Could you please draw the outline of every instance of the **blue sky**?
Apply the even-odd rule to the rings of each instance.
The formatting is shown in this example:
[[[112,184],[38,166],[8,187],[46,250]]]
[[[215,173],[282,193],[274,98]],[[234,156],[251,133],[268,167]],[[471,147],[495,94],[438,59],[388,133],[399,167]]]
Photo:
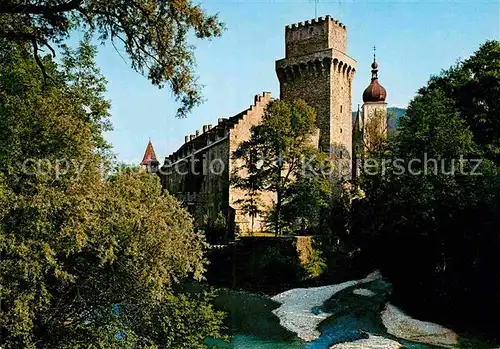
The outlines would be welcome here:
[[[315,18],[314,0],[244,1],[227,0],[223,1],[205,1],[200,4],[210,13],[218,13],[228,28],[221,37],[208,41],[193,41],[196,46],[197,71],[206,101],[183,120],[175,118],[176,105],[167,89],[159,90],[150,84],[148,80],[131,70],[110,45],[101,48],[97,63],[108,80],[108,97],[111,101],[114,130],[106,135],[121,161],[137,165],[141,161],[147,142],[151,138],[160,161],[181,145],[185,135],[193,133],[205,124],[215,124],[218,118],[231,116],[247,108],[253,101],[254,96],[268,90],[275,97],[279,97],[279,86],[274,69],[274,61],[284,57],[284,25]],[[357,61],[358,67],[353,86],[353,110],[361,101],[361,94],[370,81],[370,65],[372,58],[372,47],[376,44],[379,67],[379,81],[387,89],[389,106],[406,106],[417,90],[427,82],[428,78],[453,64],[460,58],[467,58],[487,39],[500,39],[500,1],[397,1],[319,0],[317,7],[318,16],[330,15],[344,23],[348,30],[348,54]]]

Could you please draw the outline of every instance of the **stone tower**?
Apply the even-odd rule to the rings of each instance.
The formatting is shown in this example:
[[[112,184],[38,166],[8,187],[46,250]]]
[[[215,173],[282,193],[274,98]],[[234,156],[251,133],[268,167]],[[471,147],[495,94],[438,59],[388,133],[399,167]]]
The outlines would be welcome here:
[[[387,93],[385,88],[378,82],[378,65],[376,61],[376,57],[374,52],[373,63],[371,64],[372,72],[372,77],[370,83],[363,93],[362,119],[363,119],[362,125],[364,145],[368,148],[375,141],[374,137],[384,136],[385,137],[387,133],[387,105],[386,101]]]
[[[285,58],[276,61],[276,71],[280,84],[280,99],[286,100],[301,99],[316,109],[318,127],[320,131],[319,145],[322,150],[329,151],[331,155],[346,160],[350,164],[352,149],[352,83],[356,69],[356,61],[347,55],[347,33],[346,26],[330,17],[326,16],[303,22],[286,26],[285,31]]]

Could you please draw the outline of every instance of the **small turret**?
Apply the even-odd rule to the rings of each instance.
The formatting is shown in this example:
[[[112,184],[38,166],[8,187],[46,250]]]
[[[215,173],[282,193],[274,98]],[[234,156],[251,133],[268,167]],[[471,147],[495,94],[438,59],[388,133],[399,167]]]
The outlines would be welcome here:
[[[149,173],[156,173],[158,169],[159,163],[156,156],[151,140],[149,140],[144,154],[143,159],[140,164],[142,168],[148,172]]]

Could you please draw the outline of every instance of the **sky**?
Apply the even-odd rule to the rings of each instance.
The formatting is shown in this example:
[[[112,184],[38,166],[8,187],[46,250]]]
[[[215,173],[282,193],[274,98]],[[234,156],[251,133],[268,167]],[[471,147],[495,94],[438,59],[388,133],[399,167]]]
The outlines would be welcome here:
[[[275,61],[284,57],[284,26],[315,18],[314,0],[228,0],[222,1],[208,0],[200,4],[209,13],[217,13],[227,28],[220,37],[210,41],[194,40],[197,65],[196,70],[205,100],[203,104],[195,108],[187,118],[179,119],[174,116],[178,107],[168,89],[157,89],[147,79],[132,70],[111,45],[101,47],[97,62],[108,82],[107,98],[111,101],[114,130],[106,134],[107,140],[112,144],[119,160],[129,164],[139,164],[150,139],[160,162],[184,143],[184,135],[193,134],[205,124],[216,124],[218,118],[229,117],[246,109],[252,104],[255,95],[267,91],[279,99],[279,85],[275,71]],[[472,54],[488,39],[500,39],[500,0],[478,1],[421,1],[319,0],[316,6],[318,17],[329,15],[347,25],[347,54],[357,61],[357,71],[353,83],[353,110],[362,102],[362,93],[371,80],[370,66],[375,45],[379,66],[379,81],[387,90],[387,102],[389,106],[405,107],[420,87],[425,85],[429,78]]]

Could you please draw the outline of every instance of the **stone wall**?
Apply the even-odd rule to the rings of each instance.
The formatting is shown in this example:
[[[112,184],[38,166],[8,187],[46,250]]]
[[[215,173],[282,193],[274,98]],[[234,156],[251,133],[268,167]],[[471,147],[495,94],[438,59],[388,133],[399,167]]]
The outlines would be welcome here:
[[[229,138],[230,126],[226,119],[220,119],[216,127],[204,127],[204,133],[197,132],[193,135],[186,136],[186,142],[175,152],[166,158],[164,164],[160,169],[159,174],[161,178],[163,188],[183,202],[194,216],[197,222],[201,224],[203,216],[207,215],[209,219],[215,219],[220,210],[227,214],[229,183]]]
[[[387,103],[364,103],[362,107],[363,115],[363,133],[364,137],[365,151],[369,150],[372,142],[380,136],[387,136]]]
[[[229,156],[232,157],[232,155],[242,142],[249,140],[251,136],[251,127],[258,124],[262,121],[265,109],[268,104],[272,99],[270,92],[265,92],[261,95],[255,96],[254,104],[242,115],[242,117],[230,132],[229,143]],[[252,230],[257,231],[264,230],[264,217],[258,216],[254,218],[254,223],[252,228],[252,219],[240,209],[240,204],[238,201],[245,198],[246,192],[231,185],[229,192],[229,204],[235,213],[234,221],[239,233],[248,234],[252,232]],[[246,170],[240,168],[243,164],[241,160],[231,160],[229,166],[229,170],[231,174],[237,174],[243,178],[247,175]],[[268,192],[264,192],[259,194],[258,198],[263,204],[262,210],[268,209],[272,204],[275,199],[274,193]]]
[[[302,99],[316,110],[317,125],[320,130],[320,135],[319,139],[320,147],[326,151],[329,149],[330,139],[331,91],[330,61],[328,57],[329,53],[328,50],[322,55],[305,56],[303,61],[293,65],[289,65],[290,61],[286,59],[278,63],[277,68],[278,77],[280,81],[280,99],[291,101],[297,99]]]
[[[346,52],[347,37],[346,34],[346,26],[338,21],[333,19],[329,16],[326,16],[286,26],[285,29],[285,52],[287,58],[301,56],[321,51],[326,49],[331,48],[342,53]]]

